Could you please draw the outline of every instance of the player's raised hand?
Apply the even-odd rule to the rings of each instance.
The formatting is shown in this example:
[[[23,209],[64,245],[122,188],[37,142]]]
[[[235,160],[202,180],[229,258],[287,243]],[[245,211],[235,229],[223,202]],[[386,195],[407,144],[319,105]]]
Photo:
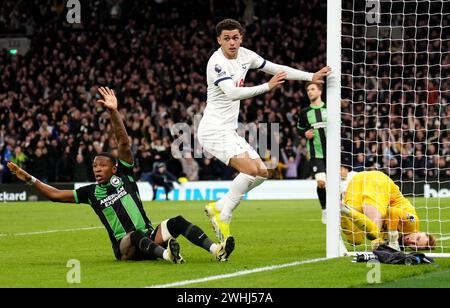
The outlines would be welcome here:
[[[117,110],[118,105],[116,96],[115,95],[114,91],[110,89],[107,87],[101,87],[98,89],[99,93],[103,96],[103,99],[96,101],[101,104],[106,108],[110,110]]]
[[[15,164],[11,162],[9,162],[8,161],[7,166],[11,172],[11,173],[16,175],[18,179],[22,180],[20,181],[29,182],[31,179],[33,177],[24,170]]]
[[[287,73],[283,72],[280,72],[278,73],[272,77],[272,79],[268,82],[270,90],[271,90],[276,87],[284,83],[285,80],[287,76]]]
[[[324,83],[323,78],[328,76],[330,75],[332,71],[331,67],[327,66],[325,67],[324,67],[317,72],[313,74],[312,82]]]

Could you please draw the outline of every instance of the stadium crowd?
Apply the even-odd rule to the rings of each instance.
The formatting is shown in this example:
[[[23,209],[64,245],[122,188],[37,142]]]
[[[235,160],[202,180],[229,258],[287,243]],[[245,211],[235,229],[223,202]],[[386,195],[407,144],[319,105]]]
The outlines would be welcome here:
[[[162,161],[176,178],[185,176],[190,180],[233,179],[234,171],[216,160],[200,155],[201,149],[196,148],[196,124],[206,104],[206,64],[211,53],[218,48],[215,37],[215,22],[229,16],[245,21],[247,27],[244,45],[271,61],[314,72],[326,64],[326,2],[318,0],[304,1],[245,1],[186,1],[137,1],[103,0],[82,2],[82,25],[69,25],[65,21],[64,1],[30,1],[26,3],[7,0],[0,5],[0,34],[24,35],[31,39],[31,49],[25,56],[0,51],[0,184],[14,181],[5,166],[9,159],[45,182],[94,181],[90,165],[96,153],[113,150],[116,146],[106,114],[96,103],[97,86],[107,85],[116,91],[132,143],[137,173],[145,180]],[[450,176],[450,112],[448,84],[431,82],[423,84],[424,76],[434,73],[439,66],[441,76],[449,76],[449,56],[431,52],[424,60],[430,71],[411,71],[411,78],[400,78],[402,56],[386,56],[395,74],[387,78],[388,69],[382,64],[374,70],[367,64],[365,73],[373,78],[350,79],[349,74],[360,75],[358,48],[365,48],[362,41],[349,42],[344,40],[342,44],[354,44],[352,55],[345,54],[344,72],[343,111],[343,152],[354,158],[351,163],[356,170],[374,166],[383,168],[393,176],[423,177],[428,176]],[[304,179],[310,177],[310,168],[306,152],[306,140],[299,138],[296,128],[297,114],[309,104],[303,83],[288,81],[280,90],[241,102],[240,123],[280,123],[280,130],[276,137],[281,153],[274,178]],[[178,123],[187,123],[191,129],[190,145],[180,149],[184,155],[180,159],[172,155],[172,142],[182,136],[174,127]],[[253,71],[247,78],[246,85],[255,85],[270,80],[269,76]],[[366,63],[373,63],[376,57],[375,53],[367,56]],[[412,46],[396,46],[405,50]],[[413,54],[410,61],[419,61]],[[439,48],[448,50],[448,45]]]
[[[343,54],[342,127],[343,153],[353,157],[352,164],[357,171],[367,168],[374,168],[383,170],[393,178],[408,181],[446,179],[450,179],[450,86],[448,82],[450,71],[450,30],[449,21],[446,17],[450,12],[450,2],[446,4],[431,2],[414,3],[410,2],[382,3],[379,24],[368,23],[363,2],[348,1],[344,2],[343,20],[343,38],[342,42]],[[427,12],[427,14],[416,14],[420,12]]]

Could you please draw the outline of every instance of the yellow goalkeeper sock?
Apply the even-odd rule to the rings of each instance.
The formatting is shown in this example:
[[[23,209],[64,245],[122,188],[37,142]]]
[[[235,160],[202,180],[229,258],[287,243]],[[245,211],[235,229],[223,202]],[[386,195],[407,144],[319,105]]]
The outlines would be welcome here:
[[[350,218],[345,216],[341,216],[341,227],[347,241],[349,243],[355,246],[361,245],[363,243],[364,239],[364,232],[363,232],[355,226],[353,222]]]
[[[352,220],[355,226],[366,233],[367,238],[370,240],[374,240],[379,238],[380,236],[380,231],[377,225],[372,220],[362,213],[359,212],[350,207],[348,207],[349,212],[348,217],[350,217]]]

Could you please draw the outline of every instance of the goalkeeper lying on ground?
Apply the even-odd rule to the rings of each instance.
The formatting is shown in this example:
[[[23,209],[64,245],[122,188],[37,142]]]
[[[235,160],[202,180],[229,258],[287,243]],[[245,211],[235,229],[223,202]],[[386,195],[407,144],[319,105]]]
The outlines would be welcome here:
[[[420,221],[415,209],[411,203],[402,195],[399,188],[388,176],[381,172],[377,171],[365,171],[354,175],[347,187],[341,210],[342,217],[341,224],[348,242],[354,245],[360,245],[364,240],[364,235],[371,240],[374,246],[384,241],[386,235],[389,247],[400,250],[399,240],[403,241],[403,246],[412,248],[416,250],[425,249],[435,249],[436,241],[432,235],[420,231]],[[386,234],[381,233],[384,230]]]

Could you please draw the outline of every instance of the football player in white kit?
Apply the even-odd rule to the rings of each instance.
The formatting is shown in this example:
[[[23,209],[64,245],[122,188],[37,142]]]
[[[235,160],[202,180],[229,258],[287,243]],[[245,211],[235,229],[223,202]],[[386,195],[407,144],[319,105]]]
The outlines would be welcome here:
[[[315,73],[309,73],[288,67],[272,63],[264,59],[254,52],[241,46],[243,40],[244,30],[240,23],[232,19],[225,19],[216,25],[217,39],[220,47],[210,58],[207,67],[207,105],[198,129],[198,139],[203,149],[220,160],[227,165],[232,167],[240,172],[231,184],[229,192],[221,199],[206,206],[205,210],[219,238],[224,242],[230,235],[230,224],[233,210],[237,207],[245,194],[262,183],[269,177],[269,171],[256,151],[248,144],[246,140],[237,134],[240,100],[250,98],[267,92],[281,85],[285,79],[324,82],[320,80],[332,72],[328,66]],[[247,72],[252,69],[260,70],[275,76],[267,83],[251,87],[243,87]]]

